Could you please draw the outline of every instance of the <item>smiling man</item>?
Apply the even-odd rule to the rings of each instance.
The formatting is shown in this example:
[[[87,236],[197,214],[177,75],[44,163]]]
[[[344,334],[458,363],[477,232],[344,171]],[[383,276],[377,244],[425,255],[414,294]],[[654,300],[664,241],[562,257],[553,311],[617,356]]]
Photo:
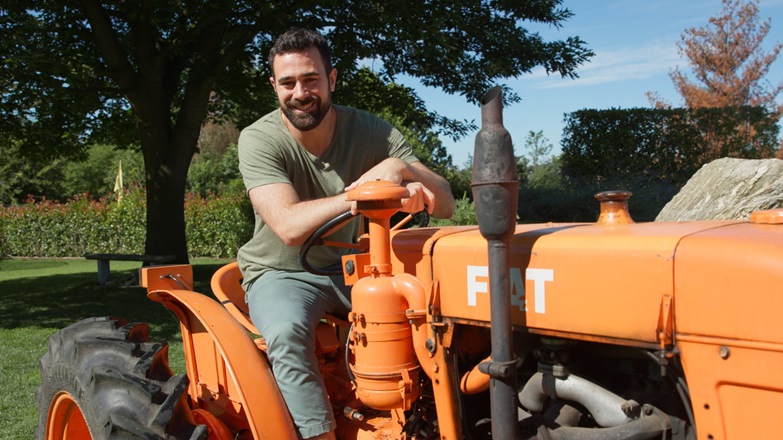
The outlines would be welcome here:
[[[425,208],[436,218],[449,218],[453,213],[455,204],[447,181],[420,163],[398,130],[380,118],[352,108],[332,104],[331,95],[335,88],[337,72],[332,66],[329,45],[319,33],[305,29],[294,29],[280,36],[270,50],[271,83],[281,108],[266,115],[242,131],[239,141],[239,166],[255,212],[255,228],[253,238],[239,250],[238,260],[244,279],[243,285],[252,320],[267,342],[269,358],[280,389],[301,438],[334,439],[335,420],[318,369],[314,338],[316,325],[325,312],[344,317],[350,310],[350,291],[339,277],[317,276],[304,271],[298,262],[299,249],[308,236],[329,219],[355,208],[346,198],[345,192],[365,182],[380,179],[404,185],[410,196],[403,200],[403,212],[418,212]],[[343,250],[319,246],[310,252],[311,260],[320,267],[339,264]],[[330,240],[352,242],[360,230],[357,219],[330,235]]]

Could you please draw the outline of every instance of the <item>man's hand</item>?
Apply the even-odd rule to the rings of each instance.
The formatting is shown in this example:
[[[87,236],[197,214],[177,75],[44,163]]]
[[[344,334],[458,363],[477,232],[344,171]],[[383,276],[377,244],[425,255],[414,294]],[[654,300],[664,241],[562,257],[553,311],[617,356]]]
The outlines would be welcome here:
[[[401,159],[393,158],[387,158],[366,172],[357,180],[345,188],[345,191],[349,191],[354,189],[364,183],[372,181],[381,180],[392,182],[398,184],[402,184],[405,171],[409,165]]]
[[[414,214],[426,209],[430,215],[432,214],[435,204],[435,194],[419,182],[411,182],[406,185],[410,197],[402,199],[402,204],[401,211]]]
[[[356,181],[347,186],[344,190],[349,191],[366,182],[378,180],[383,180],[403,185],[409,190],[410,196],[404,200],[401,210],[411,213],[420,212],[426,206],[429,213],[436,218],[450,218],[454,212],[455,204],[448,182],[442,177],[434,173],[420,162],[414,162],[410,164],[400,159],[394,158],[388,158],[366,172]],[[352,210],[356,209],[354,204]]]

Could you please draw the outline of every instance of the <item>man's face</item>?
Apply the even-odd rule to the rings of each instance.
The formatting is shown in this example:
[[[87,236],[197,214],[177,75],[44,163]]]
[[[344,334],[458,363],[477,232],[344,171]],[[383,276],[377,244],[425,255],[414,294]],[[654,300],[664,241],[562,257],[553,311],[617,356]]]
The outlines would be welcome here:
[[[328,113],[331,107],[331,94],[334,89],[336,77],[336,70],[327,73],[320,54],[317,49],[313,47],[306,52],[298,53],[286,53],[275,57],[273,63],[274,76],[270,77],[270,81],[277,94],[281,109],[288,120],[295,128],[301,131],[307,131],[317,127]]]

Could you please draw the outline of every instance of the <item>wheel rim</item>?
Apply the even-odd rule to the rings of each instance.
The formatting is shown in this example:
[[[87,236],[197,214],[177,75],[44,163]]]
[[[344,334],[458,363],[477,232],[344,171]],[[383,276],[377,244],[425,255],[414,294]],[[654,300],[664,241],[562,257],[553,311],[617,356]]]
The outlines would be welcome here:
[[[91,437],[87,423],[77,403],[70,394],[63,392],[59,392],[54,398],[50,407],[45,439],[48,440],[63,440],[90,439]]]
[[[202,409],[195,409],[191,411],[196,423],[206,425],[209,435],[209,440],[231,440],[235,438],[229,429],[222,421],[206,410]]]

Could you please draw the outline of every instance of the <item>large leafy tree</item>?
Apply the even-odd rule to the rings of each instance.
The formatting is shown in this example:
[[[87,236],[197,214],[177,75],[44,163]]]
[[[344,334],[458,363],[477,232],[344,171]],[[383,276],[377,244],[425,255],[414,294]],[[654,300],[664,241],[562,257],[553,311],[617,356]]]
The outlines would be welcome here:
[[[187,262],[183,206],[186,178],[203,120],[231,115],[241,122],[256,117],[276,106],[269,90],[265,58],[274,37],[296,25],[322,31],[332,43],[342,89],[351,88],[351,81],[366,60],[375,60],[376,75],[387,83],[403,73],[420,79],[423,83],[476,101],[486,89],[503,78],[519,76],[540,65],[550,72],[573,78],[576,68],[592,54],[578,37],[549,42],[523,28],[528,21],[560,26],[572,14],[557,0],[494,1],[312,0],[255,1],[245,0],[27,0],[2,0],[0,34],[0,85],[0,135],[20,141],[26,154],[46,158],[78,152],[91,142],[106,141],[119,145],[139,145],[144,157],[147,189],[147,224],[146,253],[174,255]],[[428,114],[447,131],[451,122]]]

